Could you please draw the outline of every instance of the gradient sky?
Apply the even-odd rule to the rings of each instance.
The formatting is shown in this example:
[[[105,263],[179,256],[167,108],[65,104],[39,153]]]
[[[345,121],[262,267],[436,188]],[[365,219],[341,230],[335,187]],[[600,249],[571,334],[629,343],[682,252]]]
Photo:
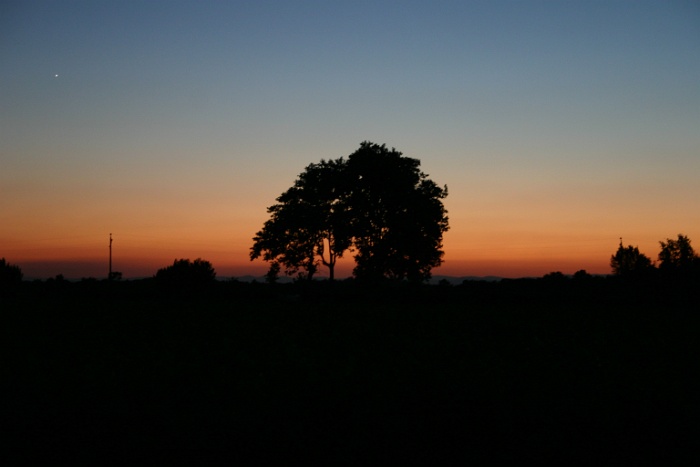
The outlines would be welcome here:
[[[0,3],[0,256],[23,268],[26,277],[106,277],[109,233],[114,235],[114,268],[128,277],[148,276],[178,258],[211,260],[220,277],[263,273],[267,264],[247,259],[253,236],[267,218],[266,210],[310,162],[350,155],[365,140],[386,144],[422,161],[422,170],[438,183],[449,186],[448,208],[451,228],[445,235],[445,264],[433,274],[524,276],[556,271],[606,273],[620,237],[655,260],[659,241],[683,233],[700,245],[700,3],[696,1],[481,1],[96,1],[8,1]]]

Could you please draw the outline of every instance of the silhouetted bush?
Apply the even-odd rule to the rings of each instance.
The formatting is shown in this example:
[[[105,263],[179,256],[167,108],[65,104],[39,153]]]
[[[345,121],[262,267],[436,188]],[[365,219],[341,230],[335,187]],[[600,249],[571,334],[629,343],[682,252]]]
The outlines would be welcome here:
[[[586,280],[590,280],[592,276],[591,275],[587,273],[587,271],[582,269],[575,272],[573,276],[573,279],[579,281]]]
[[[563,273],[559,271],[554,271],[556,272],[551,272],[543,276],[543,280],[551,282],[561,283],[569,279]]]
[[[193,261],[185,259],[174,260],[172,265],[158,270],[155,276],[156,283],[172,287],[185,289],[200,288],[214,283],[216,277],[216,273],[210,262],[198,258]]]

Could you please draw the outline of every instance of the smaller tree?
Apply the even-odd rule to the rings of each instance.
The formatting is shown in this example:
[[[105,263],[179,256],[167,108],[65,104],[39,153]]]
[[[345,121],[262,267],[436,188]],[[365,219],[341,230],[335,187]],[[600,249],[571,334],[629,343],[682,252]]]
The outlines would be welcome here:
[[[210,262],[198,258],[192,262],[188,259],[174,260],[172,265],[158,270],[155,276],[156,281],[170,285],[179,286],[200,286],[212,283],[214,282],[216,275],[215,271]]]
[[[616,253],[611,256],[610,264],[614,275],[627,277],[643,275],[653,270],[653,264],[650,258],[640,252],[638,248],[630,245],[626,247],[623,246],[621,238],[620,244]]]
[[[698,257],[692,248],[690,238],[678,233],[677,240],[669,239],[666,242],[660,241],[661,250],[658,256],[660,263],[660,269],[669,272],[689,272],[698,262]]]
[[[576,271],[573,275],[573,279],[580,282],[583,281],[590,281],[593,276],[586,271],[585,269],[583,269]]]
[[[565,275],[560,271],[554,271],[544,275],[542,279],[551,283],[551,282],[555,282],[560,283],[568,280],[568,277]]]

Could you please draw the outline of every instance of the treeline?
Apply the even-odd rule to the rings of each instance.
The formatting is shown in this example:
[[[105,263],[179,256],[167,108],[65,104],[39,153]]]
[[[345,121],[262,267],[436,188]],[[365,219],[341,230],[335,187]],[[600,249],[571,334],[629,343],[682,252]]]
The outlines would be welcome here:
[[[159,269],[152,278],[122,281],[120,273],[114,273],[106,280],[85,277],[79,281],[68,281],[61,275],[46,280],[23,281],[23,274],[20,267],[2,258],[0,262],[0,292],[9,293],[21,290],[48,291],[128,291],[168,293],[179,295],[190,295],[262,290],[267,295],[308,292],[321,293],[337,293],[341,291],[352,291],[360,296],[364,292],[400,290],[411,288],[425,290],[432,288],[421,281],[398,280],[385,278],[370,282],[354,277],[339,281],[310,281],[305,278],[299,278],[290,284],[279,284],[277,274],[267,274],[260,282],[246,283],[233,278],[227,281],[217,281],[215,269],[209,261],[199,258],[192,261],[188,259],[175,259],[173,264]],[[695,252],[688,237],[679,233],[677,238],[660,241],[660,249],[656,262],[641,252],[636,246],[624,246],[622,241],[610,260],[612,276],[591,275],[582,269],[570,276],[557,271],[536,279],[503,279],[499,281],[465,281],[460,285],[455,285],[444,279],[435,286],[434,295],[449,295],[445,291],[449,289],[464,289],[488,292],[498,291],[506,293],[526,288],[536,291],[556,292],[578,290],[595,290],[602,292],[621,284],[649,286],[655,284],[666,287],[675,283],[680,286],[695,285],[700,281],[700,258]]]
[[[657,261],[653,261],[650,257],[640,252],[639,247],[630,245],[624,247],[621,238],[618,250],[611,257],[610,263],[613,274],[630,279],[661,277],[680,279],[700,276],[700,257],[695,252],[688,237],[679,233],[676,239],[667,238],[666,241],[659,241],[660,247]]]

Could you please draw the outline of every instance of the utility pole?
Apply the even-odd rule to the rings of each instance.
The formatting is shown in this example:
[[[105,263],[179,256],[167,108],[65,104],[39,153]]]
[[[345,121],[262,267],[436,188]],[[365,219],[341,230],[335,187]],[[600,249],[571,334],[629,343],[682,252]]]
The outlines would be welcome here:
[[[112,280],[112,233],[110,233],[109,242],[109,269],[108,280]]]

